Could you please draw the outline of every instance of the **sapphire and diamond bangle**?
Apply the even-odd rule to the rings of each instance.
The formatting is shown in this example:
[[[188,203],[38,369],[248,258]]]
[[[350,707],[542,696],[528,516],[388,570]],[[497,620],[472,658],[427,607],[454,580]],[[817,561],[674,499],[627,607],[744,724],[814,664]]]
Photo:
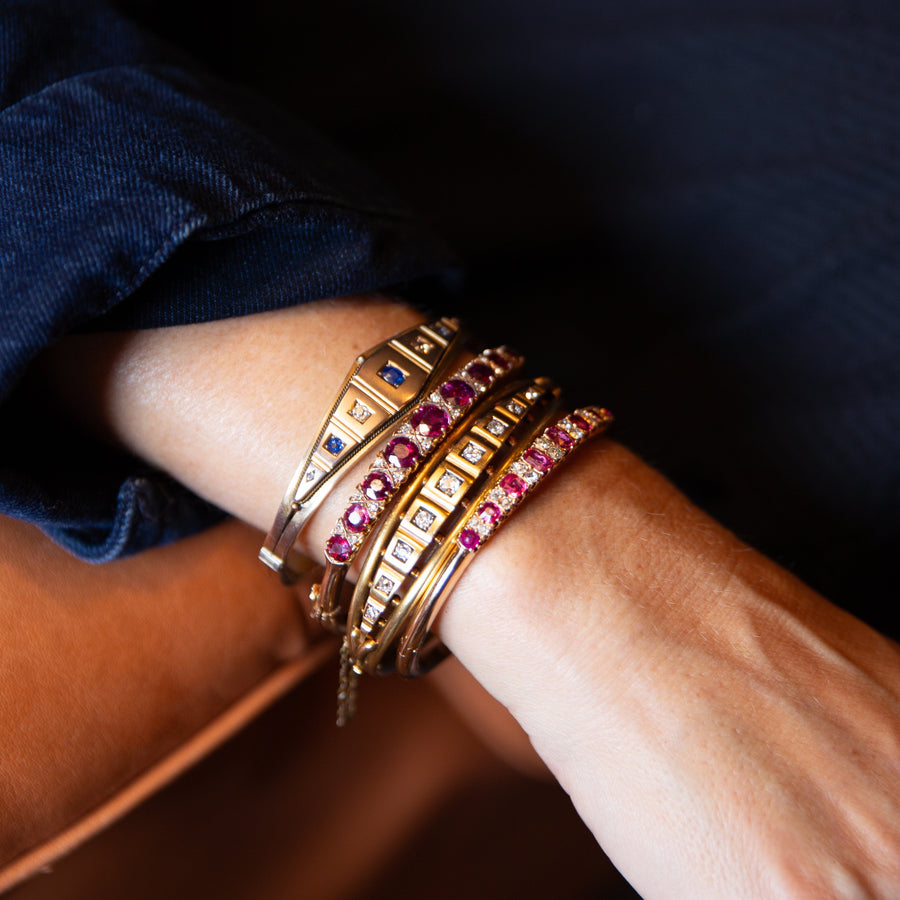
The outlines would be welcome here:
[[[453,358],[460,336],[459,321],[451,318],[442,318],[430,323],[415,326],[370,349],[357,358],[309,448],[288,486],[271,528],[259,553],[260,559],[289,583],[297,578],[299,566],[292,565],[291,554],[298,536],[311,515],[336,483],[340,474],[366,451],[375,440],[410,410],[431,390]]]

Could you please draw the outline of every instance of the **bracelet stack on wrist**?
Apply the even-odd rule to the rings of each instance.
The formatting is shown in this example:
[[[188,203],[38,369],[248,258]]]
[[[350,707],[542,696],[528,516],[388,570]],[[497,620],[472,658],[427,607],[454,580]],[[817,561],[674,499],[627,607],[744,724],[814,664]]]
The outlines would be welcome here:
[[[590,407],[562,416],[556,412],[561,391],[546,378],[510,383],[525,361],[505,346],[467,357],[447,376],[459,338],[458,320],[444,318],[403,332],[359,356],[290,484],[259,556],[286,581],[295,581],[297,567],[291,564],[292,549],[306,521],[351,462],[357,460],[387,429],[393,429],[348,501],[325,546],[325,578],[311,590],[312,617],[343,636],[337,722],[342,725],[353,715],[358,676],[396,672],[408,677],[422,675],[449,653],[431,633],[434,621],[472,557],[541,482],[581,443],[605,430],[613,418],[604,408]],[[349,566],[358,558],[363,566],[348,609],[341,603],[342,589]]]

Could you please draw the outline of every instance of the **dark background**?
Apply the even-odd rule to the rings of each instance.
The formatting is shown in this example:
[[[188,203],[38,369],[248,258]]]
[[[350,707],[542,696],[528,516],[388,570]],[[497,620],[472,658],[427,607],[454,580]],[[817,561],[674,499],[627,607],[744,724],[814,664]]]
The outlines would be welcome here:
[[[527,353],[532,371],[556,376],[572,403],[601,402],[617,412],[616,436],[674,479],[702,507],[831,598],[896,635],[893,561],[900,545],[900,203],[900,35],[895,4],[835,2],[519,2],[330,2],[180,3],[133,0],[121,6],[225,77],[261,94],[321,129],[388,181],[457,252],[469,271],[463,293],[449,301],[491,343],[507,340]]]

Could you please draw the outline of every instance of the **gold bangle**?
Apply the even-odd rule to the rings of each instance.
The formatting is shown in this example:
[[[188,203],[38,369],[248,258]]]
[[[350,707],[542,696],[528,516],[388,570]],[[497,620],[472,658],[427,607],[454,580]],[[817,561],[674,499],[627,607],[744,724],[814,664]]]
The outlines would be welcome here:
[[[326,569],[321,584],[314,585],[310,595],[313,617],[332,630],[340,631],[340,594],[348,568],[378,520],[405,481],[415,472],[432,451],[448,437],[455,422],[478,411],[478,398],[486,396],[503,380],[521,368],[524,359],[507,348],[502,347],[486,351],[465,363],[410,413],[408,419],[394,432],[369,468],[369,472],[354,491],[325,545]]]
[[[295,542],[308,519],[336,483],[341,472],[357,459],[382,433],[393,425],[430,391],[451,359],[460,335],[458,319],[442,318],[433,322],[412,327],[371,348],[356,359],[316,436],[290,482],[259,555],[260,560],[280,574],[284,582],[291,583],[298,577],[298,566],[291,556]]]
[[[475,554],[534,490],[567,456],[588,439],[603,433],[614,419],[605,408],[588,407],[566,415],[544,429],[525,447],[495,473],[481,494],[472,504],[470,515],[461,518],[447,535],[437,552],[425,563],[405,600],[411,609],[406,619],[406,630],[399,640],[395,663],[397,673],[414,678],[428,669],[428,661],[420,658],[423,645],[443,604]]]

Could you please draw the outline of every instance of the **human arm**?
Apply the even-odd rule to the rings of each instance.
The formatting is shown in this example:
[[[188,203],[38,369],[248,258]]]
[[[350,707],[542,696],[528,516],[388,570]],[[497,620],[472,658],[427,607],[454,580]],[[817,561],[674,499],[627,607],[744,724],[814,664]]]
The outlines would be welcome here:
[[[895,645],[818,596],[695,509],[670,484],[622,448],[605,442],[580,452],[480,554],[456,589],[439,624],[442,638],[477,678],[513,712],[612,859],[646,897],[892,896],[900,884],[900,714],[900,656]],[[322,302],[290,310],[170,329],[69,338],[47,360],[43,376],[73,415],[175,476],[202,496],[262,529],[267,528],[288,479],[349,362],[357,353],[419,318],[413,310],[385,299],[367,297]],[[316,513],[303,537],[302,549],[317,557],[351,483],[352,471]]]

